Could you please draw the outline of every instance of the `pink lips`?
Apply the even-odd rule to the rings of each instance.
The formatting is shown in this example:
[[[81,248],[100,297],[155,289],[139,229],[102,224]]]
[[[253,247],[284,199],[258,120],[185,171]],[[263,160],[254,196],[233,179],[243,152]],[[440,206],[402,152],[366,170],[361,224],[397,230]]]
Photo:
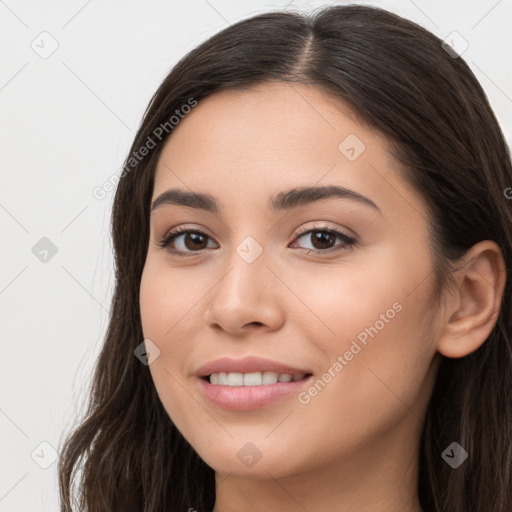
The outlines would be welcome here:
[[[201,391],[207,399],[220,408],[227,410],[245,411],[257,409],[273,403],[279,399],[298,392],[310,380],[312,371],[306,369],[296,368],[273,361],[252,356],[241,359],[221,358],[201,366],[195,373],[198,378],[198,382]],[[205,378],[213,373],[243,373],[260,372],[271,371],[280,374],[289,374],[293,376],[307,374],[304,379],[291,382],[280,382],[273,384],[250,386],[213,385]]]

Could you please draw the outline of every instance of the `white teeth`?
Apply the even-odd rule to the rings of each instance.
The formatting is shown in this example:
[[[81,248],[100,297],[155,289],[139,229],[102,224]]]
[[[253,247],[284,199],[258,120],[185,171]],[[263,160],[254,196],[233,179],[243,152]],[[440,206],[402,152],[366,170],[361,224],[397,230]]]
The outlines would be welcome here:
[[[279,374],[275,372],[269,372],[264,372],[262,375],[262,384],[265,385],[270,384],[274,384],[278,382],[278,378]]]
[[[280,374],[270,371],[265,372],[237,373],[225,373],[225,372],[210,374],[210,383],[214,385],[245,386],[254,386],[275,384],[279,382],[283,383],[294,382],[301,380],[305,377],[304,373],[294,375],[288,374]]]
[[[227,382],[229,386],[243,386],[244,379],[244,375],[241,373],[228,373],[227,376]]]
[[[243,379],[243,385],[246,386],[251,386],[262,385],[262,380],[263,380],[261,372],[252,372],[254,373],[250,373],[244,374]]]

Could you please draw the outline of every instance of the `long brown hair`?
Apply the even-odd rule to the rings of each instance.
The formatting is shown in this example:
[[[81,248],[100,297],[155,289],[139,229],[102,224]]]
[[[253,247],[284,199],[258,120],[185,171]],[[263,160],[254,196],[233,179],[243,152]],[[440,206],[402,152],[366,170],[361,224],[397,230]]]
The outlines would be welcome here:
[[[86,415],[64,441],[59,464],[59,480],[62,512],[78,508],[90,512],[211,510],[215,500],[214,470],[203,462],[176,428],[159,399],[148,369],[134,355],[134,350],[143,340],[139,307],[139,287],[149,241],[149,208],[157,159],[171,129],[158,139],[154,132],[186,105],[226,88],[244,88],[275,80],[298,82],[317,87],[351,106],[361,119],[388,137],[394,155],[407,169],[406,179],[423,195],[429,207],[432,251],[435,256],[435,275],[440,288],[450,284],[451,263],[479,241],[492,239],[501,247],[508,274],[512,260],[511,205],[503,193],[512,183],[511,156],[485,93],[463,59],[445,51],[441,40],[416,24],[381,9],[353,5],[327,7],[312,13],[270,12],[235,23],[188,53],[169,73],[150,102],[125,163],[114,200],[111,228],[115,253],[116,283],[105,341],[96,366]],[[478,350],[460,359],[442,358],[421,438],[418,492],[424,512],[511,512],[512,411],[511,284],[508,278],[497,323],[488,339]],[[453,470],[440,455],[455,440],[470,454],[468,460]],[[157,143],[143,159],[129,160],[150,138]]]

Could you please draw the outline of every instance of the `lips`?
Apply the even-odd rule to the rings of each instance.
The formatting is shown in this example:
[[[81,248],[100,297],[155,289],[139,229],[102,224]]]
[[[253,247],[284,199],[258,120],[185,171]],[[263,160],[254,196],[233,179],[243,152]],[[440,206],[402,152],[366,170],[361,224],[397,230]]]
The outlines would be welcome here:
[[[241,359],[221,358],[208,363],[202,366],[195,372],[198,388],[203,397],[218,408],[235,412],[250,411],[262,408],[282,400],[290,400],[300,392],[311,381],[312,373],[308,368],[299,368],[275,361],[251,356]],[[258,380],[261,376],[261,386]],[[275,379],[278,374],[280,379]],[[210,382],[210,377],[215,382]]]

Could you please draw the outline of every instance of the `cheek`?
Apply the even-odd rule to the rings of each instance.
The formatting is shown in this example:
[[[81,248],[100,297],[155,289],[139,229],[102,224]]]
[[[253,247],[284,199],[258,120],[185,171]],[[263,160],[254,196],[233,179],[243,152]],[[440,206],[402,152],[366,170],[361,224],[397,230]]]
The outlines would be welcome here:
[[[326,348],[341,349],[344,343],[349,342],[362,332],[361,339],[365,337],[364,333],[377,322],[378,330],[389,330],[388,325],[395,322],[404,304],[414,297],[409,294],[417,275],[424,275],[416,267],[408,271],[398,264],[391,251],[373,251],[368,257],[348,260],[339,265],[298,272],[292,269],[283,274],[283,280],[294,284],[293,291],[299,301],[289,293],[289,306],[296,305],[302,313],[292,320],[304,328],[306,319],[310,319],[311,330],[308,339],[313,343],[322,338],[330,340]],[[288,309],[288,314],[297,309],[295,307]]]
[[[152,341],[160,351],[158,358],[151,363],[150,370],[159,394],[166,388],[174,388],[172,376],[176,373],[175,367],[185,355],[181,353],[186,345],[180,336],[180,343],[173,343],[187,319],[187,289],[181,289],[175,279],[171,281],[168,277],[169,272],[153,264],[150,258],[146,263],[141,280],[140,291],[140,307],[141,321],[144,338]]]
[[[183,372],[183,362],[186,356],[187,343],[182,333],[187,320],[187,311],[191,310],[188,304],[194,295],[191,290],[173,276],[172,282],[169,276],[169,272],[156,264],[149,255],[142,275],[140,289],[140,306],[141,320],[144,338],[150,340],[157,345],[160,351],[159,356],[150,364],[149,369],[159,398],[172,421],[187,438],[187,406],[190,402],[190,397],[182,390],[186,384]],[[174,339],[179,339],[179,343],[173,343]]]
[[[386,406],[393,409],[393,404],[401,406],[400,397],[406,403],[414,402],[428,371],[436,351],[435,346],[430,340],[432,311],[428,310],[428,302],[433,290],[433,279],[428,258],[413,257],[407,262],[391,249],[380,251],[379,257],[372,257],[372,263],[350,262],[346,266],[324,270],[303,280],[297,280],[297,295],[307,297],[308,317],[314,318],[314,322],[307,322],[297,317],[296,324],[307,330],[306,338],[317,345],[324,357],[325,365],[322,381],[328,381],[325,387],[332,391],[317,393],[325,397],[326,402],[321,398],[312,397],[320,407],[327,406],[327,402],[342,397],[338,402],[340,415],[358,411],[362,418],[370,410],[383,406],[381,413],[385,415]],[[383,400],[387,396],[391,402]]]
[[[189,368],[184,365],[194,347],[194,340],[191,335],[197,327],[199,321],[198,316],[199,309],[198,304],[203,294],[197,287],[193,286],[193,278],[189,273],[185,278],[185,273],[174,272],[170,272],[161,266],[148,264],[145,268],[142,276],[140,290],[140,304],[141,320],[144,337],[155,343],[160,351],[159,357],[150,366],[150,370],[159,394],[165,394],[161,397],[166,408],[178,393],[179,383],[184,384],[187,377]]]
[[[193,272],[187,269],[171,273],[164,263],[160,262],[159,258],[149,255],[142,275],[140,289],[140,308],[143,331],[145,337],[159,339],[172,339],[173,333],[179,330],[183,330],[183,326],[189,323],[195,312],[194,308],[198,305],[205,292],[194,281]]]
[[[164,262],[159,261],[159,256],[149,255],[141,278],[140,291],[140,307],[141,321],[144,338],[149,339],[160,349],[160,355],[149,367],[159,394],[165,394],[165,399],[161,396],[166,406],[179,396],[180,385],[186,384],[190,369],[185,364],[194,352],[194,347],[197,342],[197,331],[201,321],[201,303],[208,288],[200,287],[201,280],[193,270],[170,271]]]

